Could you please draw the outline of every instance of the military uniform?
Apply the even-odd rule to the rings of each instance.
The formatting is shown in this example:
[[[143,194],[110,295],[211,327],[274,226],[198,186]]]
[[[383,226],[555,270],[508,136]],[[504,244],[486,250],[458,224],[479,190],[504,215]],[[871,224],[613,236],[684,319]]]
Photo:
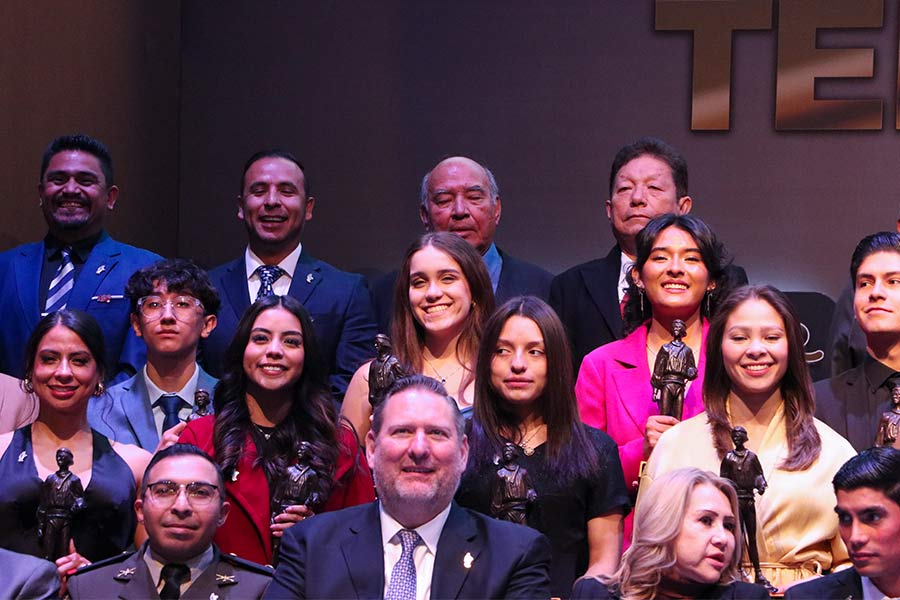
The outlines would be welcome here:
[[[115,598],[158,599],[157,582],[153,582],[143,555],[147,547],[146,543],[141,550],[127,553],[83,567],[67,579],[67,596],[73,600],[92,598]],[[229,555],[221,554],[217,547],[213,546],[214,555],[212,563],[190,585],[181,595],[182,600],[225,600],[229,598],[261,598],[272,578],[273,569]]]

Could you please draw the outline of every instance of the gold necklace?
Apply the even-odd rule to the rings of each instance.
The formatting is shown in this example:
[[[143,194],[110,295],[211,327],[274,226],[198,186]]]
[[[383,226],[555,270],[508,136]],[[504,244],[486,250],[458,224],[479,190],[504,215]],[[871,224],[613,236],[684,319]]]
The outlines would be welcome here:
[[[423,354],[423,358],[434,373],[440,381],[442,385],[446,385],[447,379],[453,376],[463,368],[461,364],[447,376],[443,376],[440,372],[428,358]]]
[[[528,445],[531,440],[534,439],[541,430],[546,425],[540,425],[531,431],[529,435],[523,437],[523,438],[517,445],[522,449],[524,454],[528,456],[532,456],[534,454],[536,447],[532,447]]]

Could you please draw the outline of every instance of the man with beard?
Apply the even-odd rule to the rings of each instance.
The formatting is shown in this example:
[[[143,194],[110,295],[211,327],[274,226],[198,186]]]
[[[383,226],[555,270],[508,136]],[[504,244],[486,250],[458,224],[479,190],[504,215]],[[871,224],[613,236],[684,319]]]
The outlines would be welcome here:
[[[0,371],[22,379],[24,364],[22,351],[34,327],[43,315],[64,308],[83,310],[96,318],[102,328],[106,345],[106,360],[111,378],[118,381],[131,376],[145,363],[145,345],[132,332],[129,317],[129,303],[124,294],[125,283],[134,270],[161,258],[154,253],[115,241],[103,228],[106,214],[116,206],[119,190],[115,183],[110,152],[102,142],[83,134],[60,136],[52,141],[43,155],[38,186],[39,201],[49,231],[42,241],[17,247],[0,254],[0,328],[3,332],[0,348]]]
[[[439,382],[419,374],[398,380],[374,411],[372,427],[366,438],[367,455],[373,470],[380,501],[316,516],[289,528],[282,539],[280,562],[267,598],[549,598],[549,543],[543,535],[527,527],[499,521],[460,507],[452,501],[468,458],[468,442],[463,430],[463,419],[456,404]]]

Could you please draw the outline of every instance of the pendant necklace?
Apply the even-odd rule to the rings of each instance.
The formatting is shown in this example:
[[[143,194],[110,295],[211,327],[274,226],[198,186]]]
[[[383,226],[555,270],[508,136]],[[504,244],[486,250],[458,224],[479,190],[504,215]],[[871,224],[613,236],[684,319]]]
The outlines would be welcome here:
[[[454,376],[458,372],[462,369],[462,365],[458,365],[447,377],[443,376],[440,372],[428,358],[423,355],[423,357],[426,362],[440,381],[442,385],[446,385],[447,379]]]

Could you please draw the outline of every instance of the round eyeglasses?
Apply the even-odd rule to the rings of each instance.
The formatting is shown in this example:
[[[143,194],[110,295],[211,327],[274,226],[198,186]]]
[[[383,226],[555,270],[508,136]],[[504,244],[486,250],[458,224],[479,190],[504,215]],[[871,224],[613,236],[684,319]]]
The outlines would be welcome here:
[[[167,480],[150,483],[147,487],[147,492],[154,502],[163,506],[167,506],[174,503],[183,488],[188,501],[192,506],[199,507],[210,505],[217,497],[220,491],[216,485],[205,482],[192,482],[184,484],[180,484]]]
[[[138,300],[138,307],[141,313],[147,320],[152,321],[162,318],[165,311],[166,306],[170,307],[172,313],[177,320],[185,322],[190,320],[197,315],[196,308],[203,310],[203,305],[201,301],[193,296],[185,295],[181,295],[169,300],[165,300],[159,296],[146,296]]]

